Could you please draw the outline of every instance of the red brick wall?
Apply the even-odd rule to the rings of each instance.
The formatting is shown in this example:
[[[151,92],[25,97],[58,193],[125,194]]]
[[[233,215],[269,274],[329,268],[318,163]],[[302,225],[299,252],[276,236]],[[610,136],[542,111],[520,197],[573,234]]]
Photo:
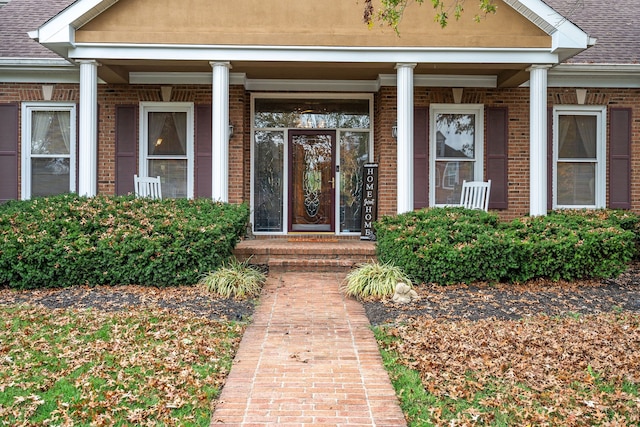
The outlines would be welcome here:
[[[507,107],[509,112],[509,142],[508,187],[509,209],[498,213],[506,220],[528,214],[529,200],[529,92],[528,88],[509,89],[464,89],[462,103],[482,104],[486,107]],[[98,175],[98,191],[102,194],[115,194],[115,105],[136,105],[142,101],[160,101],[160,85],[100,85],[98,91],[99,112]],[[374,159],[379,165],[379,215],[396,213],[396,141],[391,135],[391,127],[396,123],[396,87],[382,87],[374,97]],[[250,161],[251,143],[250,94],[241,86],[232,86],[230,90],[230,121],[234,127],[234,135],[231,140],[229,151],[229,200],[234,203],[250,200]],[[632,136],[632,209],[640,214],[640,179],[635,172],[640,169],[640,89],[588,89],[586,105],[600,105],[633,108]],[[42,101],[41,84],[16,84],[0,83],[0,103],[18,103],[22,101]],[[207,85],[178,85],[173,87],[172,101],[211,104],[211,87]],[[414,94],[415,106],[426,107],[434,103],[453,103],[451,88],[416,88]],[[548,105],[577,105],[575,89],[550,88],[548,94]],[[78,102],[79,96],[78,84],[55,84],[52,101]]]

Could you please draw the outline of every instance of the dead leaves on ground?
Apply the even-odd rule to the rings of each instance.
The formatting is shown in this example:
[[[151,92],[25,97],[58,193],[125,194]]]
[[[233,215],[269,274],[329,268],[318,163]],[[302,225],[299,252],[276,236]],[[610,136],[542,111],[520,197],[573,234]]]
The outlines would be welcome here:
[[[403,325],[386,329],[396,339],[381,345],[398,353],[403,364],[419,371],[426,390],[443,404],[431,407],[430,421],[437,425],[490,425],[505,416],[509,425],[556,425],[571,426],[604,425],[628,426],[640,424],[640,315],[626,312],[593,315],[553,316],[540,315],[520,320],[481,319],[477,321],[433,319],[425,316],[415,317]]]
[[[22,426],[39,425],[69,426],[74,425],[113,425],[120,422],[126,425],[208,425],[211,403],[221,388],[245,325],[222,322],[157,308],[137,309],[109,312],[92,309],[50,309],[25,305],[1,306],[0,337],[0,425]]]

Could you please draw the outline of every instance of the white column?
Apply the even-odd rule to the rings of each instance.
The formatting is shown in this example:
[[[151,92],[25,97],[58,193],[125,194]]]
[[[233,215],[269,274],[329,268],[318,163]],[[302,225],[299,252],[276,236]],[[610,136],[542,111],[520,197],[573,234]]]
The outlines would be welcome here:
[[[530,76],[530,186],[530,216],[544,216],[547,212],[547,161],[547,72],[550,66],[546,65],[535,65],[529,68]]]
[[[78,188],[78,195],[92,197],[97,194],[97,186],[98,176],[97,163],[98,149],[97,136],[98,132],[97,113],[97,87],[98,82],[97,71],[98,63],[94,60],[83,60],[78,62],[80,63],[80,84],[79,117]]]
[[[414,110],[413,94],[414,86],[413,80],[415,63],[404,63],[396,65],[397,75],[397,214],[413,211],[414,181],[413,164],[413,144]]]
[[[212,199],[217,201],[228,202],[229,149],[229,71],[231,67],[230,62],[210,62],[213,69],[212,88]]]

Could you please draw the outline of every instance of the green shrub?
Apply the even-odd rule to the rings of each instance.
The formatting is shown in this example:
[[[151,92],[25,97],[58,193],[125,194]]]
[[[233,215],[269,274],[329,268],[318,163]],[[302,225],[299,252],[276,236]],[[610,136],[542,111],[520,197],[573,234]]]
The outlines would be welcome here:
[[[557,211],[547,216],[522,218],[502,224],[496,214],[455,208],[431,208],[395,216],[382,217],[375,225],[377,240],[377,255],[381,262],[392,261],[416,281],[443,284],[480,281],[502,281],[521,282],[534,278],[567,279],[612,277],[622,272],[636,252],[636,231],[638,227],[638,216],[629,212],[605,210]]]
[[[168,286],[196,283],[203,272],[215,269],[231,256],[232,251],[244,231],[248,216],[247,206],[217,203],[207,199],[174,199],[158,200],[103,196],[87,198],[70,195],[61,196],[8,203],[0,207],[0,283],[19,288],[61,287],[74,285],[129,284]]]
[[[393,295],[398,282],[403,282],[410,286],[412,285],[410,278],[398,267],[390,263],[369,262],[361,265],[357,268],[351,271],[346,277],[342,287],[343,292],[348,296],[353,296],[360,299],[373,298],[381,298]]]
[[[248,264],[249,260],[240,263],[236,258],[231,258],[229,262],[225,263],[221,267],[214,271],[206,274],[200,279],[199,284],[207,291],[221,297],[228,298],[244,299],[248,297],[254,297],[258,295],[262,286],[266,280],[266,275],[258,269]]]

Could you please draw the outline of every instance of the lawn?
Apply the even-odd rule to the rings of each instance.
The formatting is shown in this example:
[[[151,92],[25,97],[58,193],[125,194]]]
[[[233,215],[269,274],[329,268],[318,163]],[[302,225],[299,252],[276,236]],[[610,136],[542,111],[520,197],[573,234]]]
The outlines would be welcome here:
[[[88,308],[72,308],[52,309],[37,305],[9,304],[0,307],[0,425],[15,426],[45,425],[66,426],[77,425],[90,426],[209,426],[213,400],[219,395],[246,324],[218,320],[158,307],[142,307],[111,311]]]
[[[640,426],[640,314],[621,310],[611,312],[585,315],[572,313],[560,316],[536,315],[518,320],[499,320],[490,318],[477,320],[434,318],[427,316],[413,316],[401,324],[374,327],[385,363],[410,426],[472,426],[479,425],[502,426]]]

